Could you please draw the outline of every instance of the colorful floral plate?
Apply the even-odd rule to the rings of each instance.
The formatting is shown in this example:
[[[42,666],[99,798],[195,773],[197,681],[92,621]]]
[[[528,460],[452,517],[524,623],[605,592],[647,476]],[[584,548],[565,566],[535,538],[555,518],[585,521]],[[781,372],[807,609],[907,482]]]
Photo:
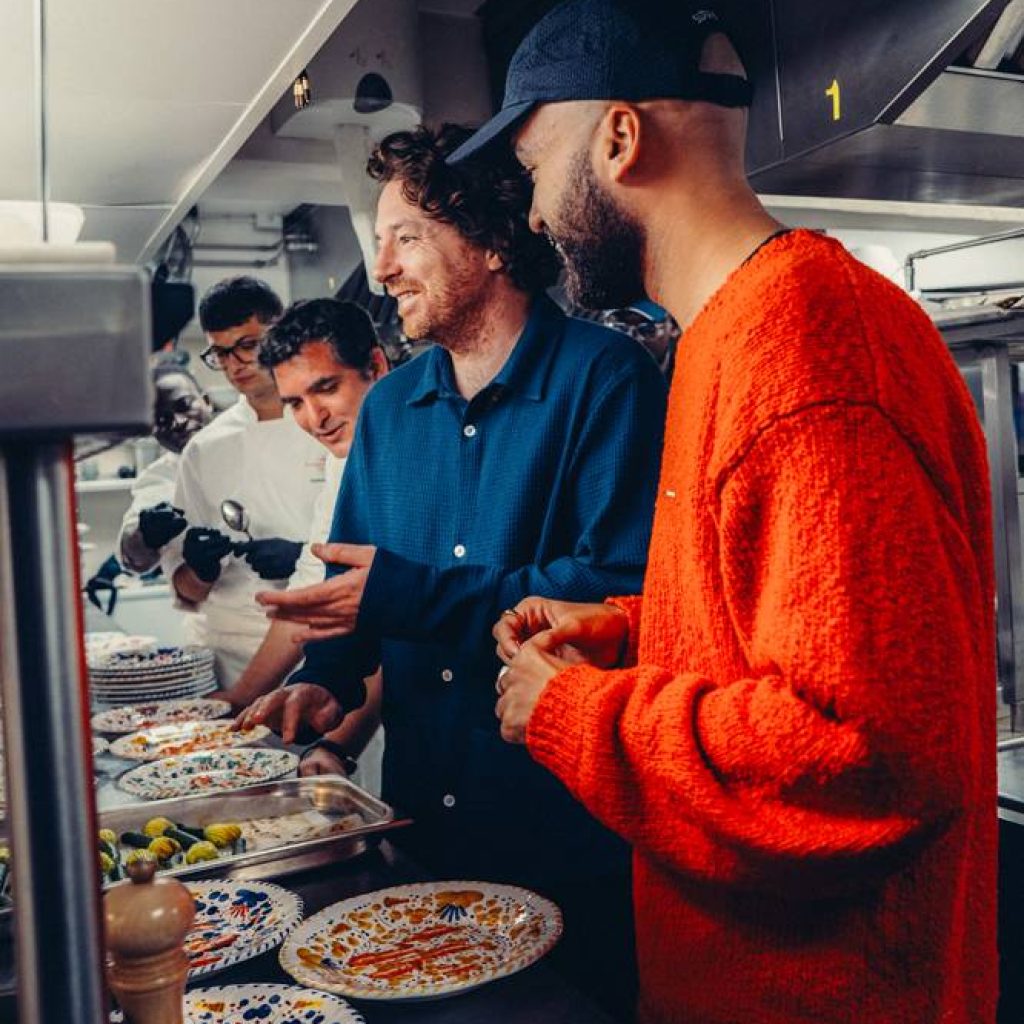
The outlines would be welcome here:
[[[368,1000],[418,1000],[460,993],[524,969],[549,951],[562,933],[561,913],[555,905],[526,889],[480,882],[451,881],[399,886],[339,902],[311,917],[289,936],[279,955],[282,967],[300,983],[319,989]]]
[[[205,750],[230,748],[258,742],[268,736],[270,731],[267,727],[260,725],[248,730],[233,732],[230,722],[207,722],[200,721],[156,726],[121,737],[111,744],[111,752],[116,756],[128,759],[150,761]]]
[[[120,777],[117,785],[130,794],[146,800],[167,799],[207,792],[233,790],[284,777],[294,772],[298,764],[298,756],[288,751],[265,748],[236,748],[231,750],[204,751],[168,758],[133,768]]]
[[[184,999],[184,1024],[365,1024],[364,1019],[354,1008],[337,996],[300,987],[280,984],[243,984],[219,987],[201,988],[186,992]],[[118,1010],[110,1014],[111,1024],[122,1024],[123,1016]]]
[[[195,902],[196,917],[185,939],[185,949],[189,959],[189,980],[218,971],[261,954],[279,944],[300,922],[302,915],[302,900],[295,894],[270,882],[216,881],[188,882],[187,886]]]
[[[160,725],[220,718],[230,712],[231,706],[227,701],[212,699],[194,699],[190,700],[174,700],[135,704],[107,710],[94,715],[91,720],[92,727],[96,732],[115,733],[130,733]]]

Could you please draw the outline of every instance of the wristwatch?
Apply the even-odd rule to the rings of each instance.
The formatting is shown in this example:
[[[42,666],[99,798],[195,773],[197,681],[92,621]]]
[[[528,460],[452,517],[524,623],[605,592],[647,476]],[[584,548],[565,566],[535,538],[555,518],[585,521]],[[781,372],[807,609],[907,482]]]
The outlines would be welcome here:
[[[344,750],[341,745],[325,737],[321,737],[303,749],[300,754],[300,761],[316,749],[321,748],[338,758],[341,762],[343,770],[346,776],[350,776],[358,766],[356,758]]]

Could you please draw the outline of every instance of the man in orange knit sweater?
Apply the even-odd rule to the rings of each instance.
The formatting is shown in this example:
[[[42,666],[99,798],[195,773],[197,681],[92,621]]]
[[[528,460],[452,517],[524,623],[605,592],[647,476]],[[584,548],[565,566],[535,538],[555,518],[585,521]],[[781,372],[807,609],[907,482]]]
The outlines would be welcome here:
[[[670,401],[657,511],[643,596],[595,606],[528,598],[504,615],[494,630],[507,671],[498,683],[503,734],[555,773],[591,812],[632,842],[643,1021],[688,1024],[985,1024],[996,1016],[995,936],[994,575],[985,449],[971,399],[926,314],[896,287],[850,257],[839,244],[806,231],[783,232],[745,182],[743,159],[748,83],[712,12],[644,14],[640,1],[571,0],[548,15],[525,39],[510,65],[504,109],[453,158],[507,135],[536,181],[532,225],[551,234],[565,258],[574,299],[597,308],[624,304],[643,288],[683,325]]]

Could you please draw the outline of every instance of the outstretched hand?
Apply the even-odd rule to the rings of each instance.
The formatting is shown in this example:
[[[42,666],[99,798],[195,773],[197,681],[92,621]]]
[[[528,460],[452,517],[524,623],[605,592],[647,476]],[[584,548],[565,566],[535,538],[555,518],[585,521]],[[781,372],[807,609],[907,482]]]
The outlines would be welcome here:
[[[347,571],[313,586],[286,591],[267,591],[256,594],[257,601],[266,608],[271,617],[295,623],[306,628],[295,633],[293,639],[297,643],[348,635],[354,631],[366,584],[376,551],[373,545],[331,544],[313,544],[312,552],[326,563],[350,567]]]
[[[309,729],[319,737],[337,727],[343,719],[345,712],[342,706],[326,688],[310,683],[299,683],[281,687],[258,699],[238,716],[232,724],[235,730],[250,729],[257,725],[263,724],[279,735],[286,744],[294,743]]]

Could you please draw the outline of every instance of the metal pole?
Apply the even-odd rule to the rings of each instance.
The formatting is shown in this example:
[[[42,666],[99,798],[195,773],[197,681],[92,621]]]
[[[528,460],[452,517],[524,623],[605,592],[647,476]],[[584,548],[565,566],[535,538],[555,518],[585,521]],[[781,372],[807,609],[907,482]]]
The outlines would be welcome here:
[[[915,264],[922,259],[937,255],[946,254],[1024,237],[1024,228],[1015,228],[1000,233],[973,238],[932,248],[918,250],[907,255],[904,262],[905,285],[908,292],[914,292],[916,284],[916,269]]]
[[[35,91],[39,184],[39,199],[41,207],[42,242],[49,242],[49,209],[50,189],[47,138],[47,89],[46,66],[47,52],[45,0],[35,0],[34,11],[35,73]]]
[[[0,448],[0,603],[4,611],[0,644],[8,777],[7,798],[11,829],[20,1019],[23,1024],[92,1024],[105,1019],[101,950],[99,879],[91,746],[87,724],[87,686],[79,636],[81,612],[73,509],[71,447],[68,443],[9,443]]]

